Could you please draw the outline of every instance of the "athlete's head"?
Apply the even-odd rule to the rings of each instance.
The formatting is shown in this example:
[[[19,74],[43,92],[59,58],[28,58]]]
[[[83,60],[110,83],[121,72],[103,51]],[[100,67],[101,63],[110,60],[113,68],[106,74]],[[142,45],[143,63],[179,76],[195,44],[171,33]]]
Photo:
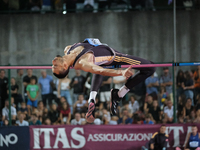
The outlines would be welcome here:
[[[166,126],[165,125],[161,125],[160,129],[160,133],[164,134],[166,130]]]
[[[196,125],[193,125],[191,131],[192,129],[192,134],[195,135],[197,134],[198,129]]]
[[[52,71],[55,76],[60,79],[61,79],[66,77],[69,71],[69,66],[67,66],[64,62],[64,60],[62,56],[58,55],[52,60],[52,65],[53,63],[52,67]]]

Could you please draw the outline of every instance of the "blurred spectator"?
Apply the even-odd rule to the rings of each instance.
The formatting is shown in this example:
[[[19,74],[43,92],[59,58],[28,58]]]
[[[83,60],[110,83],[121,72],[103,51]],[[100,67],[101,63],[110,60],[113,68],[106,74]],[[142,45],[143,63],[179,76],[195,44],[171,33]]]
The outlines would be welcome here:
[[[101,12],[105,11],[106,9],[110,9],[111,3],[112,0],[98,0],[98,11]]]
[[[13,97],[11,97],[11,107],[12,105],[15,109],[16,107],[15,102]]]
[[[41,0],[29,0],[29,3],[31,11],[40,11],[41,7]]]
[[[110,95],[111,97],[110,92],[110,85],[112,81],[112,78],[107,76],[104,76],[103,79],[102,83],[100,87],[100,102],[105,104],[106,102],[110,101]]]
[[[45,118],[44,121],[44,125],[51,125],[51,121],[50,118]]]
[[[101,125],[101,120],[99,118],[95,118],[94,123],[94,125]]]
[[[68,103],[67,102],[63,102],[62,105],[62,109],[60,111],[60,116],[61,124],[70,124],[71,116],[71,111]]]
[[[71,125],[82,125],[86,124],[86,122],[85,118],[81,118],[81,114],[78,112],[76,112],[75,115],[75,119],[72,119],[71,121]]]
[[[164,116],[163,123],[173,123],[173,121],[174,117],[173,119],[174,112],[172,102],[173,101],[169,100],[167,102],[167,106],[164,107]]]
[[[179,96],[178,99],[178,107],[177,105],[178,112],[177,117],[182,116],[183,116],[183,109],[185,105],[185,100],[186,102],[185,98],[185,94],[184,96],[183,94]]]
[[[8,97],[7,90],[8,83],[8,79],[5,75],[5,70],[0,70],[0,102],[1,100],[0,106],[1,104],[0,110],[4,107],[5,103],[5,101]]]
[[[40,77],[38,82],[41,90],[42,101],[43,101],[45,107],[46,107],[46,103],[48,100],[48,105],[51,105],[52,101],[51,103],[53,97],[52,96],[52,89],[54,86],[53,80],[52,76],[48,75],[47,76],[46,70],[41,70],[41,74],[42,76]]]
[[[26,115],[27,117],[28,113],[28,110],[25,102],[22,102],[21,104],[21,108],[19,108],[18,113],[22,113]]]
[[[143,120],[144,124],[154,124],[154,122],[152,120],[150,115],[148,113],[145,117],[145,118],[144,122]]]
[[[132,124],[133,120],[133,119],[129,117],[128,112],[125,108],[123,111],[122,109],[122,116],[120,119],[119,117],[118,124]]]
[[[87,110],[87,106],[88,104],[86,100],[84,100],[84,96],[82,95],[83,94],[79,95],[78,99],[74,105],[74,113],[77,112],[81,112],[79,113],[83,112],[86,112]]]
[[[173,85],[172,78],[171,74],[169,72],[169,68],[168,67],[164,67],[163,69],[163,73],[160,78],[160,86],[165,87],[166,88],[166,92],[169,94],[170,98],[172,101],[173,103],[173,99],[172,86]]]
[[[123,76],[115,76],[114,78],[113,76],[114,89],[119,89],[123,86],[126,81],[126,78]],[[120,68],[118,68],[118,70],[123,70]]]
[[[197,100],[196,106],[195,107],[196,111],[200,110],[200,94],[198,94],[196,98]]]
[[[200,94],[200,66],[198,66],[196,71],[194,73],[194,83],[195,93],[196,97],[199,92]]]
[[[20,126],[29,126],[29,125],[28,121],[26,121],[24,120],[26,116],[24,113],[19,113],[18,115],[18,119],[20,119],[16,121],[16,125],[17,124]]]
[[[161,115],[162,115],[160,107],[158,106],[158,102],[159,101],[155,100],[153,102],[153,107],[151,107],[149,108],[149,112],[152,116],[155,123],[159,123],[161,119]]]
[[[32,112],[36,107],[37,109],[37,100],[39,92],[39,88],[36,84],[36,81],[34,77],[31,77],[31,81],[30,81],[31,83],[29,85],[28,84],[26,89],[28,97],[27,105],[28,111],[28,112],[29,117],[31,113],[31,109],[32,107]]]
[[[17,77],[15,78],[16,84],[17,86],[18,84],[18,93],[22,95],[23,94],[22,89],[23,84],[22,80],[24,79],[22,79],[23,73],[23,69],[17,69]]]
[[[84,88],[85,80],[86,80],[84,76],[82,75],[81,74],[80,70],[75,70],[76,76],[73,77],[71,83],[70,82],[70,87],[73,88],[73,101],[72,106],[75,102],[76,101],[77,101],[79,95],[84,93]]]
[[[181,70],[179,70],[177,75],[176,80],[177,93],[177,97],[178,99],[179,95],[183,94],[183,90],[182,86],[185,81],[185,79],[184,72]]]
[[[155,72],[153,75],[149,77],[145,80],[146,90],[146,91],[148,95],[151,94],[155,100],[156,99],[159,97],[157,97],[158,93],[158,89],[159,83],[158,77],[156,77],[154,76]]]
[[[37,105],[37,114],[38,118],[42,123],[43,121],[43,119],[48,116],[48,110],[44,105],[43,101],[39,101]]]
[[[186,82],[182,83],[182,87],[184,91],[184,93],[186,96],[186,98],[190,98],[192,100],[192,104],[194,107],[194,100],[193,99],[194,95],[193,91],[194,87],[194,83],[190,73],[191,72],[187,71],[185,73],[185,81]]]
[[[144,122],[142,120],[138,115],[139,114],[134,114],[133,116],[133,120],[132,124],[144,124]]]
[[[26,88],[29,83],[30,85],[30,81],[32,77],[35,78],[35,82],[36,80],[35,84],[37,84],[37,77],[33,75],[32,74],[32,69],[27,69],[27,75],[23,77],[24,93],[24,97],[26,102],[27,102],[27,97],[28,99],[27,94]]]
[[[148,95],[147,98],[147,102],[145,102],[144,107],[144,111],[147,115],[148,114],[150,107],[154,106],[153,105],[153,97],[150,95]]]
[[[178,123],[184,123],[184,117],[182,116],[178,116]]]
[[[30,119],[29,125],[42,125],[41,121],[37,119],[39,118],[38,117],[37,114],[32,114],[31,117],[31,121]]]
[[[136,101],[134,95],[132,95],[130,96],[129,105],[129,109],[130,109],[132,114],[137,112],[139,109],[139,102],[138,104],[137,99]]]
[[[55,125],[59,123],[60,119],[59,116],[60,118],[60,114],[58,110],[57,111],[57,107],[56,103],[52,103],[51,107],[48,113],[48,116],[51,121],[52,124]]]
[[[120,107],[119,105],[117,110],[118,114],[118,116],[121,118],[123,114],[123,111],[125,108],[128,112],[129,117],[131,118],[133,114],[132,112],[134,111],[130,109],[132,108],[129,107],[129,103],[127,100],[121,108]],[[110,108],[110,103],[109,106]],[[118,112],[118,111],[119,111],[120,112]]]
[[[58,92],[57,91],[58,95],[58,98],[65,97],[67,101],[70,106],[71,110],[71,114],[73,111],[73,104],[72,99],[70,93],[70,87],[69,85],[71,81],[72,80],[67,77],[69,76],[67,76],[63,79],[59,79],[59,82],[57,90]]]
[[[142,150],[165,150],[167,149],[168,139],[168,135],[165,134],[166,128],[166,126],[165,125],[161,125],[161,128],[160,126],[159,132],[155,132],[151,138],[150,141],[145,144],[145,146],[142,146]]]
[[[58,108],[57,108],[59,112],[62,108],[62,104],[65,102],[67,102],[67,101],[65,97],[61,97],[58,105]]]
[[[161,109],[163,110],[165,102],[167,101],[168,93],[166,92],[166,88],[164,87],[160,87],[159,99],[161,100],[159,100]]]
[[[94,0],[84,0],[84,12],[93,12],[94,6]]]
[[[192,105],[192,100],[189,98],[188,98],[184,107],[183,108],[183,115],[184,119],[189,120],[190,113],[194,110],[194,107]]]
[[[2,110],[2,121],[6,120],[4,119],[9,120],[9,102],[7,99],[5,102],[5,106]],[[16,120],[16,114],[17,116],[16,110],[17,109],[12,106],[11,107],[11,114],[12,120]]]
[[[117,122],[119,118],[116,116],[112,116],[110,122],[109,120],[109,125],[117,125],[119,123]]]
[[[103,124],[108,124],[110,122],[111,118],[110,112],[105,109],[102,110],[103,115],[102,113],[102,118]]]
[[[19,94],[18,89],[19,88],[17,84],[16,83],[15,78],[12,77],[11,80],[11,95],[14,99],[14,101],[16,105],[17,111],[18,109],[18,105],[23,101],[22,96],[23,95]],[[7,92],[9,93],[9,89]]]
[[[9,122],[6,118],[4,121],[0,121],[0,126],[9,126]]]

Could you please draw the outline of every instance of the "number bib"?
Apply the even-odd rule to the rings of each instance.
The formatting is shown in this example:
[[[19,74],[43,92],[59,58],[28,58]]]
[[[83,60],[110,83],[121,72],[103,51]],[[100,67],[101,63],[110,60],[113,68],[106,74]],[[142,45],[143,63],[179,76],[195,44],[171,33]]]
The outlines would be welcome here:
[[[191,141],[193,142],[189,142],[189,144],[191,148],[195,148],[199,146],[199,142],[197,141]]]
[[[87,38],[83,41],[88,41],[88,43],[94,46],[104,45],[108,45],[107,44],[101,43],[99,39],[91,38]]]

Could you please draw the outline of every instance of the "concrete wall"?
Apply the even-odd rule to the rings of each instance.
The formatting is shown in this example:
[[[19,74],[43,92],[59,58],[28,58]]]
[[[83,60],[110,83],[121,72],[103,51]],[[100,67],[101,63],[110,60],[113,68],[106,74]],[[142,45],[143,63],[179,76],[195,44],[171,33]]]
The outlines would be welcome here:
[[[173,16],[172,9],[168,11],[158,11],[154,12],[150,11],[138,12],[114,13],[86,13],[68,14],[64,15],[60,14],[28,14],[6,15],[0,15],[0,65],[6,65],[9,63],[12,65],[24,65],[51,64],[51,61],[57,53],[63,55],[63,50],[66,45],[69,45],[82,40],[87,37],[97,37],[103,42],[120,51],[148,59],[149,59],[155,62],[168,62],[173,60]],[[200,61],[200,11],[177,11],[177,61]]]

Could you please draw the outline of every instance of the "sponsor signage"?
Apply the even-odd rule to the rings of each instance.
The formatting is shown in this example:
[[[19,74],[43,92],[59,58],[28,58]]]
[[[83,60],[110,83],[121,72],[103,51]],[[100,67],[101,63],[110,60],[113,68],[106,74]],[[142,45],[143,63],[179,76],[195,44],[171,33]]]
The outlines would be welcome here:
[[[29,142],[30,143],[29,127],[18,127],[15,126],[11,127],[0,127],[0,150],[29,150],[30,148]]]
[[[112,125],[96,125],[74,126],[66,125],[64,126],[30,126],[30,137],[31,135],[30,148],[31,150],[35,150],[39,149],[44,150],[67,150],[67,149],[71,150],[75,149],[88,150],[111,150],[109,149],[120,150],[139,149],[148,141],[149,141],[152,136],[155,132],[159,131],[160,125],[116,125],[118,126]],[[172,125],[167,125],[166,133],[169,134],[169,142],[168,144],[169,150],[171,150],[178,146],[181,147],[185,145],[186,139],[186,134],[191,131],[191,125],[179,124]]]

